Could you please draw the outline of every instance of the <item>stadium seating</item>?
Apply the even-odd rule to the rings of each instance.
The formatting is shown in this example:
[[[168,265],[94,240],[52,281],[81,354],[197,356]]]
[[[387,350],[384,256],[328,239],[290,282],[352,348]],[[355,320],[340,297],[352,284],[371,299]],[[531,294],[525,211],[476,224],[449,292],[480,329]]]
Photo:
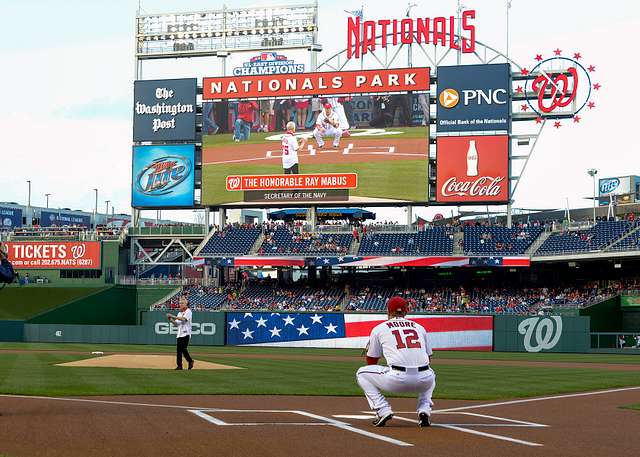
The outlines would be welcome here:
[[[409,233],[376,233],[369,232],[362,241],[359,250],[359,255],[402,255],[406,256],[425,255],[452,255],[453,251],[453,234],[446,227],[436,227],[422,231]]]
[[[551,234],[540,247],[535,254],[540,255],[569,252],[583,252],[595,250],[599,250],[625,235],[634,225],[627,221],[601,221],[588,230],[572,231]]]
[[[640,250],[640,230],[637,230],[625,238],[620,241],[620,242],[613,246],[613,250]],[[636,227],[640,227],[639,223]]]
[[[216,232],[211,236],[199,254],[203,255],[244,255],[248,254],[252,247],[256,242],[261,233],[261,228],[249,225],[238,227],[232,226]]]
[[[273,229],[266,232],[265,238],[259,251],[259,255],[272,255],[305,254],[318,255],[347,254],[353,239],[352,233],[330,233],[314,234],[285,226],[278,226]]]
[[[247,287],[239,296],[226,304],[227,308],[234,309],[264,309],[281,310],[285,309],[308,310],[329,310],[340,309],[340,307],[343,295],[340,289],[333,287],[321,289],[313,289],[309,287],[280,287],[274,288],[270,286],[260,285],[253,285]]]
[[[542,232],[543,227],[521,228],[514,227],[512,228],[493,226],[468,226],[464,228],[464,253],[467,255],[522,255]]]

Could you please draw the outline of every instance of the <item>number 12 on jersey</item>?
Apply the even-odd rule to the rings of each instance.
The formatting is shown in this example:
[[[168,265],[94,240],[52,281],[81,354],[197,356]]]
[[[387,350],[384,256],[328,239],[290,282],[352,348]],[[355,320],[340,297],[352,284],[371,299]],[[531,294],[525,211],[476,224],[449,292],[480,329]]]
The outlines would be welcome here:
[[[392,332],[396,340],[397,345],[397,349],[414,348],[420,348],[422,347],[420,342],[418,333],[412,329],[402,329],[402,335],[400,330],[393,330]]]

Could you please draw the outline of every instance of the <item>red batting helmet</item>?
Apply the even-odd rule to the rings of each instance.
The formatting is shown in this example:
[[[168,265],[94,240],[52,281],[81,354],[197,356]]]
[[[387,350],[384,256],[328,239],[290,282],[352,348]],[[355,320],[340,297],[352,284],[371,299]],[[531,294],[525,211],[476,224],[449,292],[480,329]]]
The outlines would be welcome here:
[[[324,108],[332,108],[332,105],[330,103],[326,103],[322,106],[324,106]]]
[[[400,311],[406,313],[408,312],[408,305],[407,301],[403,298],[398,296],[393,296],[388,300],[387,304],[388,314],[394,313]]]

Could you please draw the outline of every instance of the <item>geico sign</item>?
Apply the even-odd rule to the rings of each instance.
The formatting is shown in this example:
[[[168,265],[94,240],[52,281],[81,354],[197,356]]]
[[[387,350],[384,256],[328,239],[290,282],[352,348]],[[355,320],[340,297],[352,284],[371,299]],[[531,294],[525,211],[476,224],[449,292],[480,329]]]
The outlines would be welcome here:
[[[504,89],[491,89],[487,91],[480,89],[475,89],[473,90],[462,90],[464,106],[468,106],[472,103],[479,105],[484,104],[506,104],[508,99],[507,96],[507,91]]]
[[[216,323],[192,323],[192,335],[214,335],[216,332]],[[155,334],[160,335],[173,334],[173,335],[177,334],[178,328],[165,322],[157,322],[155,325]]]

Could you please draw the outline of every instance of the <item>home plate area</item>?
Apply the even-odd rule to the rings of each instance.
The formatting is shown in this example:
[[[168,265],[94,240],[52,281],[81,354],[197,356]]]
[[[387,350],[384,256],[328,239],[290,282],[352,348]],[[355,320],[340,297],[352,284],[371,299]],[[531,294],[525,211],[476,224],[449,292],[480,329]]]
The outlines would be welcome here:
[[[301,410],[263,410],[221,409],[214,408],[210,409],[191,409],[189,412],[217,427],[251,427],[262,426],[313,427],[331,427],[342,430],[346,433],[353,433],[401,447],[410,447],[415,445],[410,442],[390,437],[383,432],[392,432],[396,429],[412,427],[417,429],[418,423],[415,412],[403,412],[395,413],[393,418],[384,429],[372,427],[371,423],[375,416],[373,413],[365,411],[352,414],[336,414],[328,417]],[[443,411],[433,411],[432,430],[442,428],[494,440],[498,440],[526,446],[537,447],[543,444],[511,437],[495,432],[497,430],[514,430],[526,428],[543,428],[549,425],[527,421],[466,411]],[[429,433],[429,429],[422,429],[415,432]]]

